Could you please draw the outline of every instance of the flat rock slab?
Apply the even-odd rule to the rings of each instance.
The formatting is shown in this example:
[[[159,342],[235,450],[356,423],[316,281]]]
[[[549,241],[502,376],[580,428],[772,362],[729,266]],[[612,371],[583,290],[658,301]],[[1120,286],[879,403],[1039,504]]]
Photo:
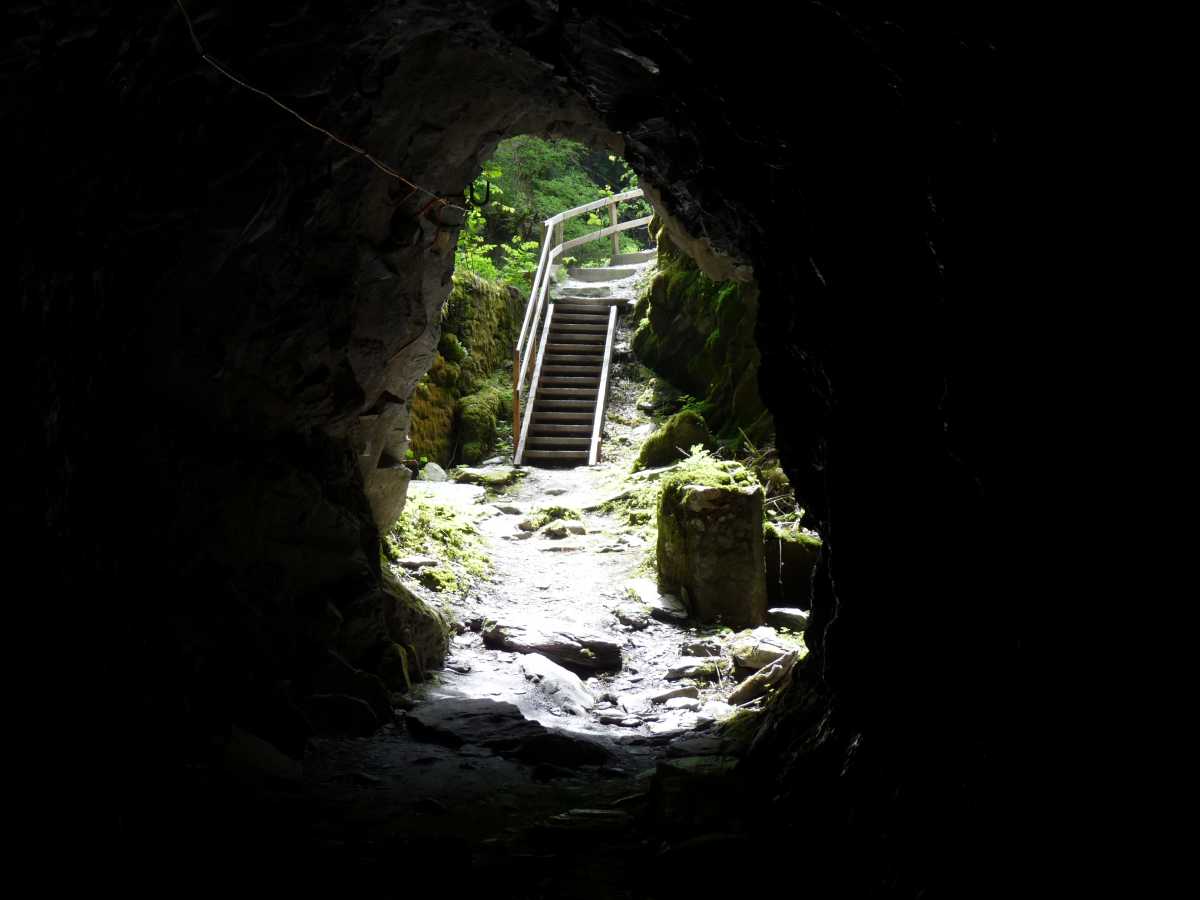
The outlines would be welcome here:
[[[750,701],[765,694],[771,689],[778,686],[787,678],[798,659],[802,658],[799,651],[793,650],[761,669],[738,685],[729,696],[728,703],[736,706]]]
[[[767,610],[767,624],[777,627],[787,628],[793,631],[801,632],[807,628],[809,613],[799,608],[779,607]]]
[[[482,486],[489,488],[499,488],[514,484],[518,478],[522,477],[526,474],[523,470],[507,466],[481,468],[464,467],[456,471],[453,476],[455,482]]]
[[[669,743],[667,749],[667,756],[672,757],[690,757],[731,756],[736,743],[731,740],[713,735],[699,735],[699,736],[679,738]]]
[[[483,642],[488,648],[528,654],[540,654],[573,671],[585,673],[620,670],[622,663],[621,647],[615,642],[599,636],[580,633],[573,630],[493,623],[482,631]]]
[[[622,604],[613,610],[614,617],[622,624],[636,630],[641,630],[647,628],[649,624],[649,617],[645,608],[635,604]]]
[[[489,749],[505,756],[532,763],[562,766],[597,765],[607,762],[611,756],[607,748],[593,741],[549,729],[524,717],[515,705],[487,699],[447,698],[428,703],[408,713],[405,720],[410,732],[415,738],[457,748],[467,744]]]
[[[681,644],[680,651],[684,656],[709,657],[722,656],[723,648],[720,642],[714,638],[688,639]]]
[[[399,560],[398,565],[405,569],[414,571],[426,567],[438,565],[439,561],[435,558],[426,556],[413,556]]]
[[[410,733],[416,738],[452,747],[474,744],[498,751],[514,750],[527,741],[548,733],[548,729],[538,723],[526,719],[515,705],[490,699],[448,698],[427,703],[409,712],[405,720]]]
[[[685,678],[709,681],[717,681],[720,677],[732,674],[732,667],[726,659],[715,657],[702,658],[692,657],[680,657],[668,670],[665,676],[666,681],[675,681]]]
[[[663,704],[673,699],[682,698],[699,699],[699,690],[695,687],[681,687],[664,692],[650,698],[651,704],[656,705]]]
[[[688,610],[678,598],[671,594],[661,594],[655,582],[649,579],[635,579],[626,586],[627,593],[639,603],[648,608],[652,617],[659,621],[677,624],[686,622],[689,617]]]
[[[734,661],[737,666],[757,671],[769,665],[793,650],[797,649],[796,645],[782,638],[770,626],[762,626],[736,635],[730,644],[730,650]]]
[[[549,706],[559,708],[572,715],[582,715],[584,711],[592,708],[596,702],[594,696],[578,676],[541,654],[534,653],[525,655],[520,661],[520,667],[525,678],[530,682]]]

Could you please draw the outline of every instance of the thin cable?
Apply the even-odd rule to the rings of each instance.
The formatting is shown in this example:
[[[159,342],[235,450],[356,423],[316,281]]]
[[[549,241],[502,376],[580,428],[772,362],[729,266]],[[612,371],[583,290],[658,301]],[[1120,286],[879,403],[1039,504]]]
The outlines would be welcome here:
[[[409,196],[414,192],[422,193],[443,206],[458,210],[466,214],[468,210],[447,201],[435,193],[416,184],[407,179],[363,148],[347,141],[325,128],[311,121],[267,92],[250,84],[231,73],[213,58],[206,53],[196,34],[192,21],[183,5],[182,0],[175,1],[183,16],[193,44],[200,57],[217,71],[235,84],[263,97],[310,128],[324,135],[338,144],[361,156],[381,171],[411,188]],[[425,209],[433,205],[431,201]]]

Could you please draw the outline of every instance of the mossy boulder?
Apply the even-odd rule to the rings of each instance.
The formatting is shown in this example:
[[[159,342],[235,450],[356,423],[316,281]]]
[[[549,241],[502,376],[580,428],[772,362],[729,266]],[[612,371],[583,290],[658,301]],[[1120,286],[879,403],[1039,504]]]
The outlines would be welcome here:
[[[767,605],[763,542],[763,490],[750,472],[736,463],[716,461],[699,454],[664,478],[658,509],[657,565],[659,589],[680,595],[694,618],[702,622],[738,626],[757,626],[765,621]]]
[[[451,363],[462,363],[469,354],[456,334],[447,331],[443,333],[439,341],[438,350],[445,360]]]
[[[747,439],[759,446],[774,434],[773,422],[760,397],[758,387],[759,354],[754,336],[758,307],[758,288],[751,282],[714,281],[702,273],[697,265],[668,242],[659,246],[657,274],[635,308],[636,327],[630,345],[640,361],[684,391],[706,401],[703,415],[711,431],[724,443],[737,443]]]
[[[523,299],[509,286],[479,278],[471,273],[455,273],[451,292],[443,308],[438,351],[426,376],[419,383],[411,399],[410,448],[417,458],[424,456],[444,466],[450,465],[457,446],[464,461],[477,463],[495,444],[497,418],[507,414],[498,387],[500,370],[510,363]]]
[[[429,670],[442,667],[448,654],[451,629],[447,616],[424,600],[394,575],[385,574],[385,595],[384,616],[391,641],[406,648],[408,656],[407,662],[410,678],[414,667],[419,675]]]
[[[782,527],[773,523],[767,523],[764,527],[764,553],[767,576],[767,597],[769,606],[795,607],[805,611],[810,609],[814,571],[820,555],[822,544],[820,538],[796,527]]]
[[[378,668],[378,675],[390,690],[396,692],[406,692],[411,689],[414,673],[410,671],[409,655],[407,650],[401,645],[393,642],[388,644],[383,651]]]
[[[512,415],[512,397],[511,386],[489,383],[482,389],[460,399],[458,410],[458,438],[460,442],[459,456],[463,462],[472,465],[477,464],[489,455],[496,445],[500,422]]]
[[[702,417],[694,410],[685,409],[671,417],[643,443],[634,468],[652,468],[667,465],[687,456],[692,446],[700,445],[710,450],[714,445],[713,439]]]

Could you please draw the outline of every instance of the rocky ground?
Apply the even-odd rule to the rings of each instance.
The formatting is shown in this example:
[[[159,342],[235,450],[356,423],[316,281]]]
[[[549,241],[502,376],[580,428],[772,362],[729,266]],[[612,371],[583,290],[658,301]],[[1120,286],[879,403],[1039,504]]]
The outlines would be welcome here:
[[[446,666],[400,698],[395,722],[369,738],[325,738],[312,741],[304,766],[304,784],[337,823],[313,826],[335,851],[377,861],[389,849],[421,842],[427,852],[450,854],[470,877],[491,884],[499,871],[516,896],[669,896],[673,885],[660,883],[659,855],[705,853],[703,842],[738,843],[736,761],[751,730],[738,725],[753,715],[726,702],[750,672],[786,666],[804,652],[802,641],[786,629],[762,628],[750,633],[690,624],[680,602],[655,588],[653,495],[661,470],[629,473],[639,445],[656,426],[643,398],[646,374],[628,353],[630,322],[621,325],[602,464],[592,468],[514,470],[504,456],[444,480],[410,484],[410,509],[431,508],[469,524],[487,567],[482,577],[468,577],[458,566],[452,589],[421,574],[449,566],[434,553],[398,559],[393,568],[411,589],[447,611],[457,624]],[[733,698],[757,705],[754,693]]]

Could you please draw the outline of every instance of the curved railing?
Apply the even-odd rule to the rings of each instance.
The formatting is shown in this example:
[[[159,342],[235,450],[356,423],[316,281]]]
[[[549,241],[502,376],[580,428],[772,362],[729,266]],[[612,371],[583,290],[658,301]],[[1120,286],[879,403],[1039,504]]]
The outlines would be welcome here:
[[[529,365],[537,355],[530,350],[538,346],[539,325],[544,321],[542,315],[546,307],[551,270],[564,251],[611,235],[614,257],[619,251],[619,232],[649,224],[653,215],[619,223],[617,204],[644,196],[641,188],[609,196],[559,213],[544,221],[545,235],[522,325],[514,350],[513,381],[513,407],[514,441],[520,432],[521,422],[522,397],[527,391]],[[563,240],[564,223],[570,219],[606,206],[609,208],[611,225],[568,241]]]

